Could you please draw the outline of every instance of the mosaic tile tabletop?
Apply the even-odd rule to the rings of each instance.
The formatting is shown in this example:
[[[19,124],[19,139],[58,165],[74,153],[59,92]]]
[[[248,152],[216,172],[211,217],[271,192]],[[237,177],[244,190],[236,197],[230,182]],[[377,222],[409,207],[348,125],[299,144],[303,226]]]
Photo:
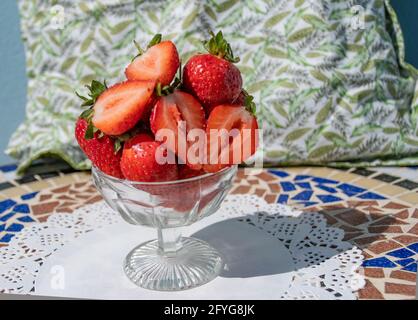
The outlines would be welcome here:
[[[256,194],[271,203],[283,203],[303,209],[308,214],[313,211],[320,212],[326,217],[329,225],[339,227],[345,231],[345,239],[363,250],[365,260],[360,271],[366,276],[366,287],[358,292],[358,299],[415,299],[418,250],[418,168],[374,168],[345,170],[321,167],[292,167],[289,168],[266,169],[256,175],[245,175],[244,170],[240,169],[231,192],[235,194]],[[22,177],[16,177],[15,165],[0,166],[0,246],[7,246],[11,239],[28,224],[42,221],[55,212],[71,212],[76,208],[101,200],[100,196],[92,185],[89,172],[76,172],[64,164],[52,162],[48,164],[38,164],[31,168],[29,173]]]

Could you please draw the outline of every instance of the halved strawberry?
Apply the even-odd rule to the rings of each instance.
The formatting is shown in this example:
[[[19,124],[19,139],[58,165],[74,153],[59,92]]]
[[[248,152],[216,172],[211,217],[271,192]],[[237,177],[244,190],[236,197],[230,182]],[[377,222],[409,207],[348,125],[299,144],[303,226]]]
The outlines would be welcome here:
[[[150,47],[143,53],[134,59],[132,63],[126,68],[125,73],[128,80],[151,80],[156,82],[160,82],[162,86],[169,85],[173,79],[179,67],[180,62],[177,50],[174,44],[170,41],[164,41]]]
[[[95,166],[105,173],[118,178],[123,178],[123,176],[120,167],[120,161],[122,153],[121,151],[115,153],[114,142],[110,137],[105,135],[101,137],[97,131],[90,140],[85,137],[88,124],[85,119],[79,118],[76,123],[75,130],[75,136],[82,150]]]
[[[199,129],[204,130],[205,126],[205,113],[200,103],[191,95],[176,89],[174,92],[166,96],[159,97],[153,109],[150,120],[151,129],[156,137],[159,130],[168,129],[173,133],[175,140],[175,146],[168,146],[175,153],[190,166],[197,170],[201,168],[201,165],[187,158],[187,151],[194,141],[187,141],[187,134],[193,129]],[[187,142],[185,148],[185,152],[178,147],[179,142],[183,143]],[[181,123],[185,124],[184,130],[179,130]],[[199,156],[198,151],[194,155]]]
[[[121,170],[125,178],[133,181],[150,182],[169,181],[177,179],[177,164],[162,163],[163,159],[159,157],[158,148],[161,147],[161,143],[154,141],[148,134],[140,134],[125,142],[120,163]],[[168,151],[166,150],[162,152],[162,156],[166,157]]]
[[[107,135],[119,135],[124,133],[134,127],[137,122],[148,112],[151,105],[153,93],[155,85],[155,81],[127,81],[115,85],[109,88],[102,93],[94,104],[94,115],[92,119],[94,126]]]
[[[248,111],[245,107],[237,105],[220,105],[213,109],[208,119],[206,130],[208,137],[208,150],[207,163],[203,167],[204,171],[209,172],[216,172],[228,166],[241,163],[255,153],[258,145],[258,125],[255,116]],[[219,133],[221,129],[226,129],[226,133],[231,134],[227,139],[223,139]],[[241,141],[237,140],[239,137]]]

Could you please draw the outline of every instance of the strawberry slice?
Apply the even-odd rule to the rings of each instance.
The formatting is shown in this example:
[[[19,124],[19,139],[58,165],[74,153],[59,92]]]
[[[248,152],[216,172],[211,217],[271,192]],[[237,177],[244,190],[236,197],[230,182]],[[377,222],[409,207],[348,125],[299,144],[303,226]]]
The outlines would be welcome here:
[[[155,81],[128,81],[114,85],[102,93],[94,104],[94,115],[92,119],[94,126],[107,135],[120,135],[133,128],[138,121],[148,112],[151,105],[152,98],[155,85]]]
[[[241,163],[255,153],[258,145],[258,124],[255,116],[248,111],[245,107],[237,105],[220,105],[213,109],[208,119],[206,130],[208,137],[208,155],[207,160],[208,164],[205,164],[203,168],[205,172],[216,172],[228,166]],[[218,134],[220,129],[225,129],[229,136],[225,140]]]
[[[79,118],[76,123],[75,130],[75,136],[82,150],[95,166],[105,173],[118,178],[123,178],[120,166],[120,161],[122,153],[121,151],[115,153],[114,142],[109,136],[99,136],[98,132],[94,133],[93,137],[90,139],[85,138],[88,123],[85,119]]]
[[[151,182],[169,181],[177,179],[177,164],[162,163],[162,159],[160,159],[157,152],[162,143],[153,141],[152,137],[146,134],[139,134],[125,142],[120,163],[121,170],[125,178],[132,181]],[[161,154],[165,156],[167,155],[167,150]]]
[[[179,67],[179,56],[175,45],[170,41],[164,41],[150,47],[142,54],[133,60],[133,62],[126,68],[125,73],[128,80],[150,80],[160,82],[162,86],[169,85],[173,79]]]
[[[191,159],[187,159],[187,152],[194,141],[187,141],[186,137],[192,129],[199,129],[204,130],[205,126],[205,112],[199,101],[189,94],[178,90],[176,90],[171,94],[160,97],[155,105],[150,118],[151,129],[155,136],[160,130],[167,129],[174,133],[175,145],[166,145],[182,159],[195,170],[199,170],[201,166],[198,162],[197,156],[199,156],[198,151],[194,154],[197,157],[192,161],[188,161]],[[178,145],[180,140],[180,144],[186,142],[185,151],[180,149]],[[185,124],[184,130],[179,130],[178,127]]]

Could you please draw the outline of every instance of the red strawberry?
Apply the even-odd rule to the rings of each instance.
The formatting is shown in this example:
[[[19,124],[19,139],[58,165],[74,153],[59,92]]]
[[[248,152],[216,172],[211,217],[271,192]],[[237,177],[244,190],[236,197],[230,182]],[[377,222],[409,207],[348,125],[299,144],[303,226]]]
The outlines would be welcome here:
[[[94,105],[94,115],[92,119],[94,126],[107,135],[119,135],[124,133],[134,127],[137,122],[148,112],[151,105],[155,82],[151,81],[127,81],[115,85],[105,90],[98,98]]]
[[[140,134],[125,142],[121,159],[120,164],[122,172],[125,178],[133,181],[150,182],[169,181],[177,179],[177,165],[168,163],[162,164],[158,163],[163,159],[158,159],[158,149],[162,144],[159,142],[153,141],[149,135],[145,134]],[[162,155],[167,156],[167,150]]]
[[[150,118],[151,129],[156,136],[159,130],[167,129],[174,133],[175,144],[171,150],[184,160],[186,160],[178,147],[178,140],[186,142],[186,138],[183,133],[179,135],[178,128],[180,124],[180,121],[184,121],[186,126],[185,131],[186,136],[192,129],[200,129],[204,130],[205,126],[205,114],[203,109],[199,102],[190,94],[177,90],[176,90],[171,94],[160,97],[155,105]],[[187,162],[196,169],[200,169],[201,166],[197,164],[196,167],[188,161]],[[186,151],[191,146],[193,142],[187,142]]]
[[[221,31],[216,36],[212,34],[212,38],[204,44],[210,54],[199,54],[191,57],[184,67],[183,76],[183,83],[186,90],[198,98],[205,108],[208,115],[213,106],[232,103],[239,96],[242,86],[242,78],[239,69],[232,63],[240,60],[234,57],[231,49],[228,43],[224,40]]]
[[[120,161],[122,153],[121,151],[115,153],[114,142],[111,138],[105,135],[100,138],[98,132],[94,133],[93,139],[85,139],[85,135],[88,125],[87,121],[85,119],[79,118],[76,123],[75,130],[75,136],[82,150],[95,166],[105,173],[118,178],[123,178],[123,176],[120,167]]]
[[[126,68],[125,73],[128,80],[151,80],[156,82],[160,82],[162,86],[169,85],[173,79],[179,67],[179,56],[175,45],[170,41],[158,42],[162,39],[160,38],[155,41],[155,37],[152,42],[152,46],[149,45],[146,51],[134,59],[132,63]],[[153,43],[157,42],[157,44]]]
[[[194,170],[188,166],[186,165],[178,165],[178,178],[181,179],[187,179],[199,176],[204,174],[206,173],[202,170]]]
[[[232,164],[239,164],[255,153],[258,143],[258,125],[255,116],[248,111],[246,107],[235,105],[220,105],[213,109],[207,121],[208,147],[208,164],[204,165],[204,171],[209,172],[216,172]],[[237,135],[225,140],[226,144],[222,146],[222,141],[221,137],[216,135],[211,137],[210,131],[215,129],[215,133],[222,129],[226,129],[229,134],[232,129],[239,129],[238,133],[241,139],[241,143],[234,145]],[[223,152],[227,152],[228,148],[230,153],[225,156],[226,161],[221,160]],[[215,142],[214,138],[218,140],[218,144],[215,148]],[[250,131],[244,132],[245,129]],[[214,163],[217,159],[218,163]],[[236,159],[233,158],[235,154]]]

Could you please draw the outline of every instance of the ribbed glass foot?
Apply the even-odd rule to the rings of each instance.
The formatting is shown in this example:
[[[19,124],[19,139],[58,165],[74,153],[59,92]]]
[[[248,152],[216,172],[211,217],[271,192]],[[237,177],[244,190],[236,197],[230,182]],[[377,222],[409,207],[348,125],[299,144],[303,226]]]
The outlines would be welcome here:
[[[147,242],[137,247],[131,251],[125,259],[124,266],[125,272],[129,279],[139,286],[148,289],[164,291],[171,291],[188,289],[202,285],[217,277],[223,268],[223,261],[219,253],[206,242],[193,238],[180,238],[176,241],[179,246],[175,249],[168,252],[163,250],[160,239]]]

